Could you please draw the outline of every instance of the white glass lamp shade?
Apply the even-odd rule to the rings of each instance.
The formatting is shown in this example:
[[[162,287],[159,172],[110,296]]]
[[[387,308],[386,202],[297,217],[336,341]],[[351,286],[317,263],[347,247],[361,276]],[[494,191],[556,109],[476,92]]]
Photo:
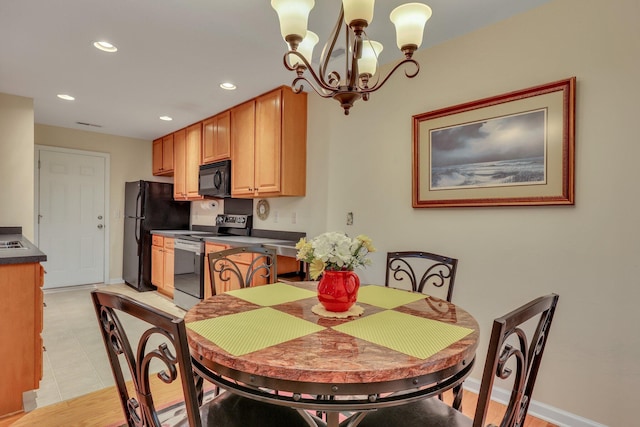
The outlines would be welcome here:
[[[303,55],[307,62],[311,63],[312,59],[313,50],[315,46],[319,41],[319,37],[315,33],[311,31],[307,31],[305,38],[303,40],[298,47],[298,52]]]
[[[307,31],[308,17],[310,11],[314,6],[315,0],[272,0],[271,5],[276,11],[279,18],[281,33],[283,38],[288,41],[287,38],[293,35],[297,36],[302,40],[305,36]]]
[[[373,21],[374,5],[375,0],[343,0],[344,18],[346,24],[348,25],[355,20],[364,20],[369,24]]]
[[[361,57],[358,61],[358,70],[359,74],[366,74],[373,75],[376,73],[379,55],[383,49],[383,45],[380,43],[375,41],[365,40],[362,46],[362,53]]]
[[[426,21],[432,16],[432,11],[430,7],[424,4],[418,3],[408,3],[395,8],[390,15],[390,19],[394,24],[396,28],[397,46],[402,50],[403,46],[414,45],[418,47],[422,44],[424,28]]]

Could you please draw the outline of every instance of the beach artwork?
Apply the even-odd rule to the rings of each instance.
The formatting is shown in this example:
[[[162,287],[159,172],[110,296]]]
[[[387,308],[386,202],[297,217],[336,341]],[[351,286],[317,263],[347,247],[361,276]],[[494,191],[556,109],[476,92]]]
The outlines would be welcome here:
[[[547,109],[532,111],[443,128],[430,130],[430,190],[448,190],[452,189],[546,184],[546,144],[547,132],[546,127]]]

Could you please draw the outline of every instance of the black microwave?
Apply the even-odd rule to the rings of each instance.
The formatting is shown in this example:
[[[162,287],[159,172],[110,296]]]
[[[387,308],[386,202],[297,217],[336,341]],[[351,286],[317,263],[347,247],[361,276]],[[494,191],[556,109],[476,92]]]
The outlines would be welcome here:
[[[222,198],[231,197],[231,160],[226,160],[200,166],[199,173],[199,184],[198,193],[204,196]]]

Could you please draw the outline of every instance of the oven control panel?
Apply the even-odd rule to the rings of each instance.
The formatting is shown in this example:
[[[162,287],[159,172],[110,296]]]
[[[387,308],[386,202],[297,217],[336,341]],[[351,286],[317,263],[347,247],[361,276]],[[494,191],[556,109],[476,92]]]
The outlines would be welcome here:
[[[219,227],[242,228],[247,228],[250,224],[249,215],[231,214],[219,214],[216,218],[216,225]]]

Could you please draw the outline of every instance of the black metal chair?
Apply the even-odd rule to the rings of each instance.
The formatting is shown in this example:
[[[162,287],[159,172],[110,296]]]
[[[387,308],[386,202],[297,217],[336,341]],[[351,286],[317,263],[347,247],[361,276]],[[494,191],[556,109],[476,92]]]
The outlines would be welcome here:
[[[238,247],[212,253],[208,254],[208,258],[211,281],[211,289],[212,295],[217,295],[216,288],[228,290],[247,287],[257,284],[275,283],[277,276],[277,254],[275,249],[271,249],[259,246],[252,246],[250,247]],[[241,254],[251,254],[252,258],[241,258]]]
[[[183,320],[123,295],[104,291],[93,291],[91,295],[116,384],[127,426],[133,427],[161,426],[151,388],[150,378],[152,366],[159,362],[163,369],[156,375],[165,383],[170,384],[179,377],[182,385],[184,404],[184,419],[177,425],[194,427],[207,426],[225,427],[278,426],[309,426],[310,415],[300,413],[294,409],[257,401],[226,392],[222,392],[200,407],[202,379],[194,376],[187,341],[186,327]],[[144,322],[144,329],[135,349],[131,347],[129,337],[133,334],[127,334],[119,317],[122,312]],[[122,357],[131,374],[135,396],[130,396],[125,380]],[[320,420],[312,419],[320,426],[324,425]]]
[[[458,260],[453,258],[422,251],[404,251],[400,252],[387,252],[387,265],[385,281],[385,286],[405,289],[417,292],[423,293],[427,285],[430,287],[442,288],[447,297],[441,298],[451,302]],[[419,277],[416,271],[423,272]],[[425,291],[431,295],[430,291]]]
[[[522,426],[527,413],[540,364],[559,296],[555,293],[536,299],[499,318],[494,321],[475,414],[472,420],[438,399],[425,399],[405,405],[379,409],[366,415],[358,427],[390,426],[401,425],[407,427],[419,426],[442,427],[484,427],[495,378],[512,381],[510,398],[499,426],[504,427]],[[528,337],[526,331],[534,331]]]

